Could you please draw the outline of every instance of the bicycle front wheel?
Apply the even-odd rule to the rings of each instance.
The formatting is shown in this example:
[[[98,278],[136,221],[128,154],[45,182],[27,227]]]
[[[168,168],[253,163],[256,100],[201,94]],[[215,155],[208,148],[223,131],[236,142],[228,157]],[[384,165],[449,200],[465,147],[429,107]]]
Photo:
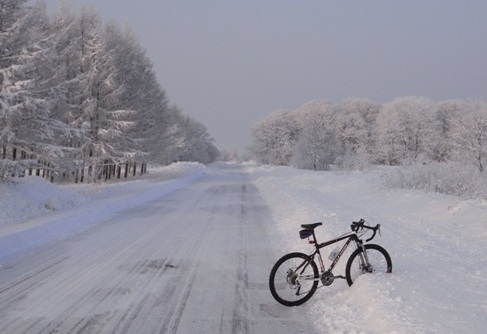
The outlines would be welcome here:
[[[309,300],[316,290],[319,279],[319,272],[315,263],[311,257],[303,253],[291,253],[284,256],[276,262],[271,271],[269,278],[269,286],[273,297],[280,303],[286,306],[295,306],[300,305]]]
[[[391,258],[387,251],[381,246],[374,244],[365,244],[365,257],[361,248],[356,249],[351,255],[346,266],[346,276],[347,282],[350,287],[358,277],[363,274],[374,273],[392,273],[392,263]],[[365,262],[367,258],[368,263]]]

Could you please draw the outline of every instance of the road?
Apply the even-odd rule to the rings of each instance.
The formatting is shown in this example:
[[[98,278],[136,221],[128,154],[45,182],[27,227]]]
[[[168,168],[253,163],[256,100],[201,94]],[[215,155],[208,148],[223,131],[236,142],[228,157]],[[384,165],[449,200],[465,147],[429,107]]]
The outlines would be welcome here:
[[[287,308],[276,303],[270,295],[267,282],[270,269],[279,255],[274,250],[279,241],[275,239],[270,211],[242,167],[212,168],[200,179],[171,194],[140,206],[75,236],[9,260],[0,271],[0,333],[242,333],[313,333],[312,323],[303,308]]]

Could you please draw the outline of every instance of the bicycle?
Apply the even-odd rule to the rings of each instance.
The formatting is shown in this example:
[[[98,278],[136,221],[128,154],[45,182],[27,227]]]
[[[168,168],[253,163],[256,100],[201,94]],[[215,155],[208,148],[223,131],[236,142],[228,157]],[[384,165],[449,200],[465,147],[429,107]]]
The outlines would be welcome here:
[[[360,238],[369,231],[373,231],[372,236],[364,241],[369,242],[376,236],[376,232],[380,230],[380,223],[374,227],[367,225],[363,218],[357,222],[353,222],[350,227],[352,231],[330,240],[319,244],[314,231],[316,227],[321,226],[322,222],[300,225],[303,229],[299,233],[301,239],[308,239],[309,243],[315,246],[310,255],[298,252],[289,253],[280,258],[275,264],[270,272],[269,281],[270,290],[276,301],[286,306],[295,306],[303,304],[311,298],[317,289],[320,280],[324,287],[331,285],[335,279],[346,279],[350,287],[359,275],[370,273],[392,273],[392,259],[384,248],[376,244],[365,244]],[[356,248],[347,261],[345,272],[345,277],[341,275],[335,276],[332,272],[343,254],[352,241],[356,244]],[[323,248],[346,239],[347,240],[341,249],[332,251],[329,258],[332,262],[328,270],[325,266],[320,251]],[[319,271],[314,258],[317,257],[321,273]]]

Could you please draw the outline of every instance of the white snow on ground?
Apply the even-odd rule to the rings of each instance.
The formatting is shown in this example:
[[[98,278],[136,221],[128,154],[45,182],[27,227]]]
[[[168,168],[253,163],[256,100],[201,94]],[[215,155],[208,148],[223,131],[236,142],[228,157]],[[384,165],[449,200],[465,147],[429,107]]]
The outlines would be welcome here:
[[[0,259],[12,254],[25,251],[37,246],[65,238],[107,220],[119,212],[130,209],[178,189],[191,182],[203,174],[206,166],[196,163],[177,163],[170,166],[164,167],[152,168],[150,173],[137,180],[96,184],[64,185],[60,186],[54,185],[38,177],[33,176],[17,179],[12,182],[0,185]],[[75,208],[75,210],[63,210],[69,208]]]
[[[282,241],[275,254],[284,254],[293,251],[310,251],[310,246],[298,236],[299,224],[321,221],[325,224],[317,229],[318,238],[323,241],[348,231],[351,221],[363,218],[372,224],[382,223],[382,235],[371,241],[381,245],[389,251],[393,262],[393,273],[389,275],[362,276],[350,287],[340,279],[331,286],[318,289],[311,300],[299,307],[300,311],[314,315],[317,332],[338,333],[483,333],[487,324],[487,203],[480,201],[464,201],[454,197],[411,190],[397,190],[385,189],[381,182],[382,169],[363,172],[314,172],[282,167],[250,166],[246,169],[272,213],[272,222]],[[218,169],[218,165],[206,167],[198,164],[175,164],[165,168],[151,169],[148,175],[135,181],[89,185],[54,185],[35,177],[28,177],[9,184],[0,184],[0,259],[46,243],[51,243],[105,221],[115,214],[180,188],[200,177],[209,168]],[[325,259],[328,255],[332,248],[323,250]]]
[[[324,226],[317,229],[319,240],[325,241],[346,232],[351,222],[363,218],[373,225],[382,223],[382,237],[378,236],[371,242],[384,246],[392,257],[393,275],[362,277],[350,288],[343,282],[335,282],[332,286],[319,289],[310,301],[302,307],[315,314],[317,328],[328,333],[484,333],[487,323],[487,204],[481,201],[463,201],[453,197],[410,190],[397,190],[383,189],[380,180],[382,171],[377,170],[364,173],[312,172],[279,167],[258,167],[251,170],[252,177],[265,201],[273,208],[273,221],[278,225],[282,240],[282,255],[291,251],[304,251],[311,248],[298,235],[300,223],[324,222]],[[325,258],[333,247],[324,251]]]

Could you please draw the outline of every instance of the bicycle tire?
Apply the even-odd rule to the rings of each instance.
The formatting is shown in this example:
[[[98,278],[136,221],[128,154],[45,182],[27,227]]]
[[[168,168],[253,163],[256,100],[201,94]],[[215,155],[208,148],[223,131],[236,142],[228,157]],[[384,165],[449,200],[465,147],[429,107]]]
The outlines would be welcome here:
[[[386,250],[382,247],[378,245],[374,244],[367,244],[364,246],[368,258],[372,268],[368,270],[362,266],[361,261],[359,254],[363,252],[361,248],[356,249],[350,256],[347,262],[346,269],[346,277],[348,285],[351,286],[358,276],[362,274],[371,273],[392,273],[392,261],[390,256]]]
[[[269,285],[271,293],[275,300],[281,304],[287,306],[298,306],[310,299],[316,290],[318,285],[319,272],[317,266],[311,257],[303,253],[296,252],[285,255],[278,260],[273,267],[270,273],[269,280]],[[299,280],[299,276],[306,276],[315,278],[315,280]],[[295,272],[297,267],[300,267],[300,273]]]

